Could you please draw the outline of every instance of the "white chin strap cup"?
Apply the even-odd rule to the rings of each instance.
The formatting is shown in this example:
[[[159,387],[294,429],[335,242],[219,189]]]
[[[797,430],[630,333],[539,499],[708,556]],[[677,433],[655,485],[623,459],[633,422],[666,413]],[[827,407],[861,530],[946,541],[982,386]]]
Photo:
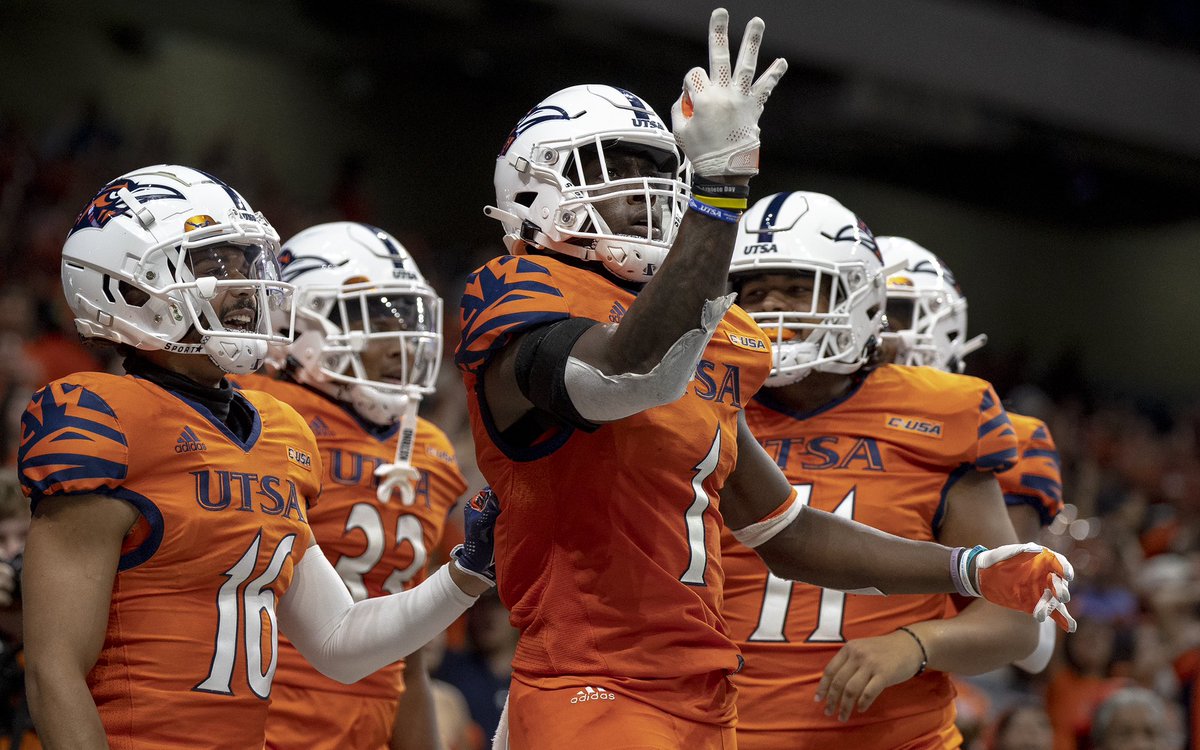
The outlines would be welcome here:
[[[267,342],[263,340],[249,340],[234,336],[212,335],[205,338],[201,345],[203,352],[207,354],[212,362],[225,372],[233,374],[248,374],[260,368],[265,360],[268,349]]]

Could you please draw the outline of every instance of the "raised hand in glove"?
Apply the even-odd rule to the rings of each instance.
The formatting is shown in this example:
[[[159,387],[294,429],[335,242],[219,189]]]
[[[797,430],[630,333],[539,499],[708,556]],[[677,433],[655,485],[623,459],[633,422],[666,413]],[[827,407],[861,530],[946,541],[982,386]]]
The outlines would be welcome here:
[[[694,173],[703,177],[728,176],[754,176],[758,171],[760,141],[758,121],[770,93],[787,68],[786,60],[777,58],[755,82],[757,59],[765,24],[757,16],[747,23],[735,68],[730,68],[728,12],[720,7],[711,14],[709,30],[709,72],[697,66],[685,76],[682,94],[672,108],[672,129],[677,142],[692,165]]]
[[[1074,632],[1077,623],[1065,608],[1070,596],[1068,585],[1074,576],[1072,565],[1064,556],[1035,543],[1006,545],[991,550],[978,546],[964,552],[960,563],[965,592],[1008,608],[1031,613],[1039,623],[1049,616],[1065,631]]]
[[[464,572],[492,586],[496,584],[494,545],[494,526],[500,511],[499,500],[490,487],[485,487],[467,503],[464,509],[465,518],[464,543],[456,546],[451,553],[454,565]]]

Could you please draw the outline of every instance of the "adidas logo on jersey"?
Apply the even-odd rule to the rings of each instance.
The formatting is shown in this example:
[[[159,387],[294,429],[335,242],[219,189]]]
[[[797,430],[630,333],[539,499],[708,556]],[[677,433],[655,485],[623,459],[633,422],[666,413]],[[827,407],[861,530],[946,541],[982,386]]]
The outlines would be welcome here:
[[[196,451],[207,451],[206,446],[190,427],[185,427],[178,438],[174,449],[176,453],[182,453]]]
[[[310,428],[313,432],[315,437],[333,437],[333,432],[320,417],[315,417],[309,424]]]
[[[620,323],[627,310],[620,302],[614,302],[610,310],[608,319],[610,323]]]
[[[616,694],[601,688],[597,688],[589,686],[577,692],[575,696],[571,698],[570,703],[574,704],[592,701],[612,701],[616,699]]]

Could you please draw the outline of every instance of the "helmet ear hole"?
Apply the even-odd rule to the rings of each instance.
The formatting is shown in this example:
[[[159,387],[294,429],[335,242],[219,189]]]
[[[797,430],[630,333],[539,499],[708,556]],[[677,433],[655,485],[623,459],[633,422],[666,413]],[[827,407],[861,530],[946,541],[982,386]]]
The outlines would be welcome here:
[[[120,295],[128,306],[135,307],[140,307],[146,304],[150,299],[150,295],[143,291],[126,282],[122,281],[117,284]],[[104,287],[109,299],[113,301],[109,287],[112,278],[106,275]]]
[[[514,195],[514,201],[519,204],[527,208],[531,207],[537,196],[536,192],[522,192]]]

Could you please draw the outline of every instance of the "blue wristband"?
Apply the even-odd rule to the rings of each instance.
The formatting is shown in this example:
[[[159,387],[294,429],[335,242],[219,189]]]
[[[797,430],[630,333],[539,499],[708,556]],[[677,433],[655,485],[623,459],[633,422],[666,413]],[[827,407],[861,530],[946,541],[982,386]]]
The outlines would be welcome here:
[[[740,212],[731,211],[719,208],[703,203],[693,197],[689,199],[688,206],[690,210],[701,213],[711,218],[733,224],[737,224],[740,220],[741,216]]]

